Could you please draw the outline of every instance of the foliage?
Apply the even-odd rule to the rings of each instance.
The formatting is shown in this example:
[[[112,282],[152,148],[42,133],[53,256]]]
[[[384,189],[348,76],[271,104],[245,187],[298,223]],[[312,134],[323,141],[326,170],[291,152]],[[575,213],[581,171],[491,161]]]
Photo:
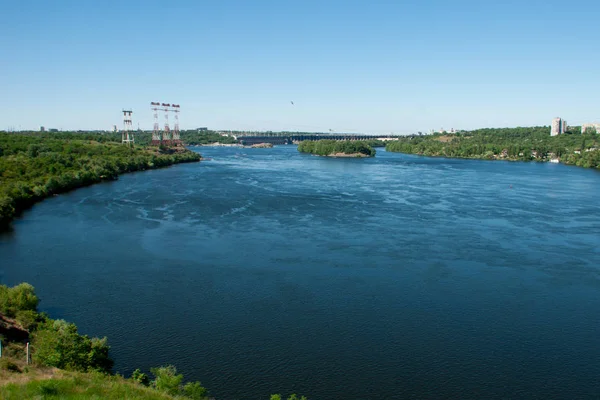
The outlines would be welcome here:
[[[37,380],[37,379],[19,383],[11,383],[0,385],[0,398],[7,400],[38,399],[51,398],[70,400],[100,399],[107,400],[172,400],[176,398],[153,389],[142,386],[126,380],[121,377],[95,373],[86,373],[64,372],[51,379]]]
[[[1,313],[9,317],[15,317],[19,314],[23,318],[29,319],[32,315],[31,313],[26,313],[27,311],[35,313],[39,300],[35,294],[33,286],[27,283],[23,283],[10,288],[4,285],[0,285],[0,313]]]
[[[386,146],[387,151],[434,156],[466,158],[517,160],[525,161],[533,160],[544,161],[554,158],[559,158],[563,163],[588,167],[600,167],[600,138],[594,134],[581,134],[579,127],[571,127],[570,133],[550,137],[550,128],[542,126],[526,128],[521,127],[515,128],[483,129],[467,132],[461,132],[454,134],[438,134],[427,136],[408,136],[397,141],[389,142]]]
[[[304,396],[298,397],[296,394],[292,394],[286,399],[289,400],[309,400]],[[281,400],[283,399],[281,395],[279,394],[273,394],[272,396],[271,394],[270,400]]]
[[[180,390],[180,386],[183,380],[183,374],[177,374],[176,367],[169,365],[165,366],[151,369],[152,374],[155,376],[155,380],[152,382],[152,386],[157,389],[161,391],[165,392],[171,395],[177,395]]]
[[[377,152],[371,146],[364,141],[343,141],[325,140],[311,141],[307,140],[299,143],[298,147],[298,151],[308,153],[324,156],[327,156],[339,153],[346,154],[360,154],[372,157]]]
[[[155,378],[150,385],[160,391],[173,396],[181,395],[192,399],[199,400],[206,398],[207,394],[207,390],[202,386],[200,382],[190,382],[182,386],[183,378],[183,374],[178,374],[175,367],[171,365],[156,368],[152,368],[151,371]]]
[[[29,330],[35,329],[35,328],[40,320],[40,316],[36,311],[30,310],[21,310],[16,313],[15,318],[23,327],[24,329]]]
[[[150,382],[148,375],[140,371],[142,370],[138,369],[137,369],[133,371],[131,378],[131,380],[137,383],[145,386],[149,386]]]
[[[183,386],[182,391],[185,396],[191,399],[197,400],[201,400],[205,398],[208,394],[207,389],[202,386],[200,382],[188,382]]]
[[[385,147],[386,142],[378,139],[370,139],[368,140],[364,140],[365,143],[372,147]]]
[[[21,371],[17,364],[16,364],[11,360],[5,357],[1,358],[0,359],[0,370],[4,370],[7,371],[20,373]]]
[[[185,150],[165,154],[154,148],[146,148],[138,146],[131,148],[118,143],[110,142],[116,137],[99,134],[18,134],[0,133],[0,148],[2,152],[0,159],[0,223],[6,224],[20,212],[41,199],[73,189],[110,179],[116,179],[119,174],[136,171],[163,167],[177,163],[197,161],[201,159],[199,154]]]
[[[90,338],[86,335],[79,335],[76,325],[62,320],[46,320],[33,334],[33,360],[40,364],[68,370],[83,371],[94,370],[109,373],[114,363],[108,354],[110,348],[107,343],[107,339]]]
[[[26,355],[24,346],[18,343],[10,342],[8,344],[4,345],[5,342],[3,340],[3,348],[2,353],[3,357],[10,357],[16,359],[25,359]]]
[[[232,144],[237,143],[237,140],[230,136],[222,136],[216,132],[210,131],[203,131],[199,132],[193,131],[181,131],[181,137],[182,141],[188,145],[202,145],[216,143],[228,144]]]

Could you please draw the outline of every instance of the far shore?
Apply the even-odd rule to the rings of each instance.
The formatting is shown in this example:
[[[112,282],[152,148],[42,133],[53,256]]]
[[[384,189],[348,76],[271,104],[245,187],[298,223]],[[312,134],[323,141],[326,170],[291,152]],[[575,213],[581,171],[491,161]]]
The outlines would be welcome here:
[[[326,157],[343,158],[367,158],[371,156],[361,153],[331,153],[333,154],[326,155]]]
[[[240,143],[226,144],[217,142],[213,142],[215,143],[190,145],[190,147],[243,147],[243,145],[239,144]]]

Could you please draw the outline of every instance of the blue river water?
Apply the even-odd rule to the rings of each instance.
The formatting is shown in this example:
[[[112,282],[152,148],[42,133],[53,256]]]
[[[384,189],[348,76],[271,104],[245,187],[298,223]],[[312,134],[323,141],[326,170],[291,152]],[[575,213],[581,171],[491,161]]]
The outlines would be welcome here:
[[[82,333],[109,338],[116,371],[128,375],[134,369],[173,364],[189,379],[201,381],[218,400],[267,399],[271,393],[299,393],[317,399],[567,399],[600,397],[600,172],[561,165],[430,158],[379,151],[373,159],[328,159],[298,153],[295,146],[277,146],[273,149],[197,148],[210,161],[124,175],[117,181],[103,183],[51,198],[33,207],[14,223],[12,231],[0,235],[0,283],[11,285],[24,281],[34,284],[41,299],[40,308],[52,316],[75,322]]]

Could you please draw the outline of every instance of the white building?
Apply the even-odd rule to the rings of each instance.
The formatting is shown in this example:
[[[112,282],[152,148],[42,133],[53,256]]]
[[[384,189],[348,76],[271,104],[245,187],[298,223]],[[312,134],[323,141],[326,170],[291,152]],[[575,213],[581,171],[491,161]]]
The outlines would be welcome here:
[[[567,129],[567,125],[566,121],[558,117],[552,120],[551,129],[551,136],[556,136],[560,134],[564,134],[565,133]]]
[[[600,133],[600,123],[589,123],[587,124],[582,124],[581,131],[583,133],[584,133],[588,130],[590,130],[595,129],[596,133]]]

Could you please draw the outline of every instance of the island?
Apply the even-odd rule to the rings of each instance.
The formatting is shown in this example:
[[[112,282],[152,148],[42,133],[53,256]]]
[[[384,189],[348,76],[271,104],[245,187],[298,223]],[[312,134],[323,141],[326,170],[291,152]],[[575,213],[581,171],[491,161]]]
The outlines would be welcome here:
[[[364,141],[350,141],[320,140],[314,141],[306,140],[298,143],[298,151],[304,153],[308,153],[320,156],[333,157],[350,157],[354,158],[375,157],[376,151],[371,145]]]
[[[250,148],[272,148],[274,144],[266,142],[268,143],[259,143],[253,144],[249,146],[245,146],[243,147]]]

